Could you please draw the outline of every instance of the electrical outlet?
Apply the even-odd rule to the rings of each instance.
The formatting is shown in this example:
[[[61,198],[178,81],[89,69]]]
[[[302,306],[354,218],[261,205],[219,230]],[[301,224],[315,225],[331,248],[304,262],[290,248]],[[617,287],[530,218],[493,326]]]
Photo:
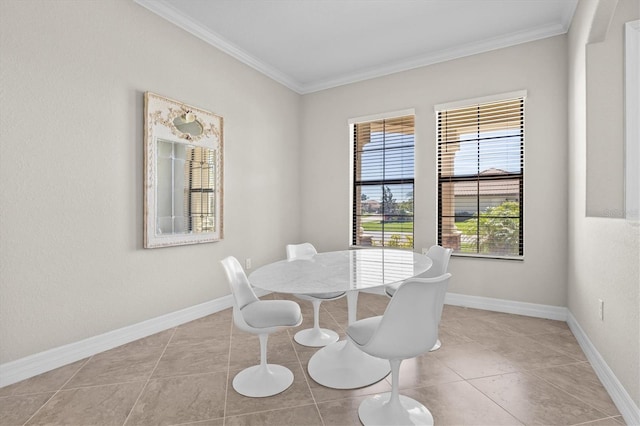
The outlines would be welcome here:
[[[247,270],[252,268],[252,263],[251,258],[247,258],[245,261],[245,269],[247,269]]]
[[[599,318],[602,322],[604,319],[604,302],[602,299],[598,299],[599,313]]]

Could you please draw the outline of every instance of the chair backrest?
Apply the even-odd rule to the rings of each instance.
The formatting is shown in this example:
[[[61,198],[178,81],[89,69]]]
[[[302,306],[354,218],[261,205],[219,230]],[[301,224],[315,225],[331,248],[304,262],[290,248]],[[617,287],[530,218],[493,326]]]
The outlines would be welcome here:
[[[252,289],[248,279],[238,260],[234,256],[229,256],[221,261],[227,277],[234,300],[234,307],[240,310],[249,304],[259,300]]]
[[[433,264],[428,270],[417,276],[423,278],[431,278],[440,276],[447,273],[449,260],[452,253],[452,249],[443,247],[438,245],[432,245],[429,249],[426,255],[432,260]]]
[[[307,259],[313,257],[317,252],[314,246],[310,243],[302,243],[300,244],[290,244],[286,246],[287,260],[303,259]]]
[[[378,327],[369,341],[364,346],[366,352],[378,357],[388,359],[403,359],[410,358],[429,351],[437,341],[438,335],[438,327],[448,284],[451,274],[447,273],[435,278],[411,278],[402,283],[390,301],[385,311]]]

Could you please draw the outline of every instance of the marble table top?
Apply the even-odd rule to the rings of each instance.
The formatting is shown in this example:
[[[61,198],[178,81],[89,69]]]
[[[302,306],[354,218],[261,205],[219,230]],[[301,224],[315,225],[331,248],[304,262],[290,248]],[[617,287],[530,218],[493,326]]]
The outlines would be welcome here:
[[[283,293],[321,293],[341,291],[355,291],[383,286],[398,282],[422,273],[431,267],[432,261],[427,256],[406,250],[379,248],[381,249],[357,249],[319,253],[308,259],[282,260],[260,267],[250,274],[249,279],[253,286],[266,290]]]

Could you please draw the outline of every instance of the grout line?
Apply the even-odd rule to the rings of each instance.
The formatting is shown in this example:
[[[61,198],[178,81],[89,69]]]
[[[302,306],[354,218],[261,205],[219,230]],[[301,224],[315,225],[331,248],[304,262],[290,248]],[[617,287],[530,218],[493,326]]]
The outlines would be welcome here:
[[[552,382],[545,378],[538,376],[534,374],[535,377],[547,383],[553,387],[566,394],[572,397],[586,405],[599,413],[603,414],[605,417],[598,419],[592,419],[585,423],[594,422],[592,421],[601,420],[610,417],[614,417],[602,411],[596,407],[592,404],[575,395],[571,392],[561,388],[560,386]],[[589,362],[585,361],[583,363],[587,364],[590,368],[594,369]],[[600,381],[596,374],[596,378],[600,383]],[[612,400],[613,406],[617,408]],[[553,366],[546,368],[552,368]],[[595,370],[593,374],[595,375]]]
[[[123,423],[123,426],[126,425],[130,417],[139,401],[141,397],[144,393],[150,381],[160,362],[171,342],[176,333],[178,327],[174,327],[171,335],[164,347],[154,366],[149,375],[139,394],[126,417]]]
[[[293,347],[299,366],[303,373],[303,377],[306,384],[317,412],[323,426],[325,426],[325,423],[318,406],[318,404],[310,385],[309,379],[305,373],[303,364],[300,358],[298,351],[296,347],[295,339],[290,335],[290,342]]]
[[[227,404],[230,381],[230,372],[231,356],[232,346],[234,327],[235,325],[232,311],[232,317],[230,322],[229,343],[229,347],[227,363],[227,370],[226,368],[227,373],[225,383],[225,393],[223,409],[223,426],[227,425],[226,424],[227,418]]]
[[[61,392],[64,388],[78,373],[94,356],[90,356],[90,357],[86,359],[84,363],[62,384],[40,407],[27,419],[23,425],[27,425],[53,398]]]

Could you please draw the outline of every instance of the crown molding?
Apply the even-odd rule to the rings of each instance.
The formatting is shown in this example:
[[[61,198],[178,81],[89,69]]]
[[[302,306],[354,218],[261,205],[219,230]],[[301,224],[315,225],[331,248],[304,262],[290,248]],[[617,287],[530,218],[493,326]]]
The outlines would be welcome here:
[[[487,52],[524,43],[564,34],[568,31],[577,3],[568,2],[560,22],[485,40],[480,41],[411,58],[404,61],[381,64],[367,69],[333,78],[305,83],[300,82],[272,66],[261,61],[225,39],[221,36],[188,17],[170,4],[162,0],[133,0],[138,4],[204,41],[299,94],[303,95],[401,72],[434,64]]]
[[[270,78],[298,93],[302,92],[303,88],[298,82],[271,66],[259,60],[204,26],[188,17],[168,3],[161,0],[134,0],[134,2],[163,18],[173,24],[197,37],[227,54],[260,72]]]
[[[568,31],[568,25],[558,23],[490,39],[467,44],[455,48],[445,49],[425,55],[411,58],[404,61],[384,64],[359,72],[332,79],[321,81],[303,86],[301,94],[305,94],[363,81],[392,74],[465,57],[542,39],[564,34]]]

